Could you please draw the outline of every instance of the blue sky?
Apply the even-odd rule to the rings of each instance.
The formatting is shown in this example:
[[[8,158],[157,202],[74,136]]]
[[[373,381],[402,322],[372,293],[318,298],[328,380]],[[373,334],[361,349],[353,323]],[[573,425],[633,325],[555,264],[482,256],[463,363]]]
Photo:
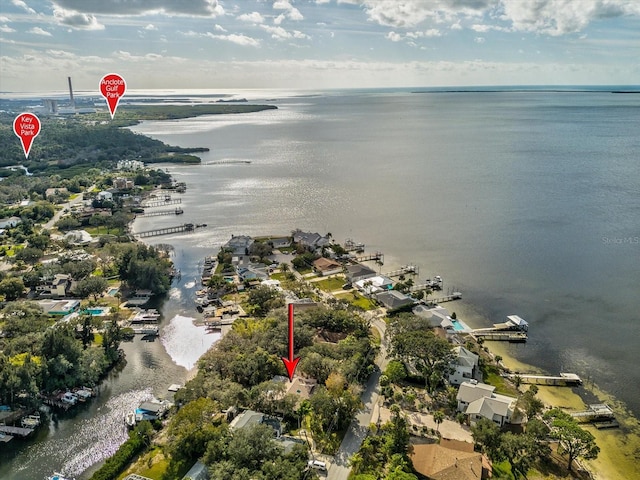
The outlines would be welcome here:
[[[129,89],[174,88],[274,88],[297,89],[478,85],[583,84],[640,84],[640,0],[134,0],[0,0],[0,91],[64,90],[69,74],[77,89],[93,89],[105,73],[116,72],[125,77]]]

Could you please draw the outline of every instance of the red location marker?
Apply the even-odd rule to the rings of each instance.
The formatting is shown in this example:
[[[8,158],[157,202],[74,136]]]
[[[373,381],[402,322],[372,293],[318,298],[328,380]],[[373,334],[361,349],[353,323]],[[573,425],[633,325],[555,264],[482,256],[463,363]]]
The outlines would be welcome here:
[[[300,357],[294,358],[294,307],[292,303],[288,307],[288,312],[289,314],[288,319],[289,333],[288,337],[289,349],[289,358],[281,357],[287,370],[290,381],[292,381],[294,374],[295,370],[300,359]]]
[[[41,125],[40,121],[37,116],[31,113],[21,113],[15,118],[13,124],[14,132],[20,139],[26,159],[28,157],[33,141],[38,135],[40,131]]]
[[[120,75],[113,73],[104,76],[101,80],[99,85],[101,94],[106,99],[110,112],[112,120],[113,119],[120,99],[124,94],[126,90],[126,82]]]

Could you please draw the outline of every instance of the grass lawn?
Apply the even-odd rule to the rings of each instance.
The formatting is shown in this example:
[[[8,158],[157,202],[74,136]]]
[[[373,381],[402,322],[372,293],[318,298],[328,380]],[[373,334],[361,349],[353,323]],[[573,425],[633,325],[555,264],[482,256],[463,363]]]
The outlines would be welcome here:
[[[518,390],[509,383],[505,382],[504,378],[500,374],[498,367],[494,365],[488,365],[484,364],[486,365],[482,368],[484,380],[485,383],[495,386],[496,388],[495,392],[498,393],[517,397],[519,394]]]
[[[93,345],[97,346],[101,346],[102,344],[103,339],[103,335],[99,333],[96,333],[94,334]]]
[[[326,279],[320,281],[314,282],[313,285],[319,288],[324,291],[329,292],[336,290],[340,290],[345,283],[345,279],[342,277],[334,277]]]
[[[274,273],[270,275],[270,278],[274,280],[282,281],[286,280],[286,274],[284,273]]]
[[[340,300],[345,300],[355,306],[360,308],[364,310],[372,310],[376,308],[376,305],[372,301],[367,298],[362,296],[355,292],[346,293],[335,295]]]
[[[302,275],[308,274],[313,272],[313,271],[311,267],[307,267],[300,269],[296,269],[296,271]]]

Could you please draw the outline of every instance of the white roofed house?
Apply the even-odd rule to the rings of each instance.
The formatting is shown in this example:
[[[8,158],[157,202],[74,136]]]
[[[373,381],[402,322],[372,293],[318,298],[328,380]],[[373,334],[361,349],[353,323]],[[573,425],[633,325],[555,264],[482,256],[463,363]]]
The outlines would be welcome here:
[[[459,385],[470,380],[482,380],[482,375],[478,367],[479,357],[462,346],[457,346],[452,349],[456,355],[455,360],[450,364],[451,370],[448,378],[450,385]]]
[[[384,276],[378,275],[359,280],[354,282],[354,286],[359,290],[368,295],[376,294],[387,291],[392,289],[393,285],[393,281],[389,278]]]
[[[500,426],[511,423],[520,423],[521,417],[516,414],[516,398],[494,393],[495,387],[472,380],[461,384],[457,397],[458,403],[458,410],[467,416],[469,423],[473,425],[482,418],[486,418]]]
[[[233,255],[249,255],[249,249],[253,243],[253,239],[249,236],[243,235],[233,236],[233,234],[231,238],[222,248],[230,250]]]
[[[112,192],[105,190],[106,191],[101,191],[97,194],[96,198],[101,201],[113,201],[113,196]]]

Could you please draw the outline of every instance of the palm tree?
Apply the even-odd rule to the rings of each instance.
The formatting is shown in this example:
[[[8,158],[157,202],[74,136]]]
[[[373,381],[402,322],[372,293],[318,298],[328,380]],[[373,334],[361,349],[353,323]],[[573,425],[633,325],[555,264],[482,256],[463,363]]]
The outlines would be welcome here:
[[[290,269],[289,264],[287,263],[281,263],[280,266],[280,271],[283,273],[285,273],[289,271]]]
[[[445,414],[441,411],[439,410],[433,413],[433,415],[434,422],[435,422],[437,426],[436,430],[439,434],[439,426],[443,421],[445,418]]]

